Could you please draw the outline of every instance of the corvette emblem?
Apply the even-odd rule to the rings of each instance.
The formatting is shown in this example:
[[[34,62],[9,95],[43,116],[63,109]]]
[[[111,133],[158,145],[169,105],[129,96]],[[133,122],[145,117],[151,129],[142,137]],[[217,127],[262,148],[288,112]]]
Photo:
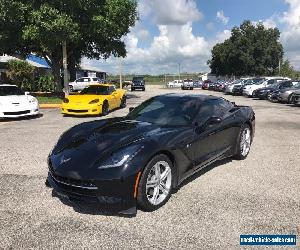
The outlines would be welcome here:
[[[66,156],[62,156],[61,160],[60,161],[60,165],[61,165],[71,160],[71,157],[67,158],[64,157]]]

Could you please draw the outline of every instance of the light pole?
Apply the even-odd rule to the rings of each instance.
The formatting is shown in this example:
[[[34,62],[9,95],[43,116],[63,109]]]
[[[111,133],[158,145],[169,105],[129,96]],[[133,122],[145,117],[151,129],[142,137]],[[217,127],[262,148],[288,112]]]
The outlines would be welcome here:
[[[179,76],[179,80],[181,80],[180,77],[180,63],[178,63],[178,68]]]

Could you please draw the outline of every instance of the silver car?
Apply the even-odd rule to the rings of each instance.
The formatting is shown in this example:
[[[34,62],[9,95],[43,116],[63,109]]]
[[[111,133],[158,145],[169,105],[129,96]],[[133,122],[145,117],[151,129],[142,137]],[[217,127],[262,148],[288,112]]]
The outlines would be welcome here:
[[[287,103],[291,103],[291,98],[294,92],[298,90],[300,90],[300,82],[297,82],[292,88],[284,89],[280,91],[277,98],[279,102]]]
[[[300,90],[298,90],[294,92],[291,97],[291,103],[293,103],[297,105],[300,105]]]

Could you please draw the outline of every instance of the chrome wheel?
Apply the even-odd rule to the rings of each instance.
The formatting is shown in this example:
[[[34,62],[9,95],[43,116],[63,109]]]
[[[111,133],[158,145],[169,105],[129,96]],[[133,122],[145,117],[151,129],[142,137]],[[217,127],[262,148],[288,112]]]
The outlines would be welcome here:
[[[167,162],[165,161],[159,161],[152,167],[148,175],[146,183],[146,195],[148,200],[151,204],[156,206],[163,202],[169,194],[171,188],[172,174],[171,168]]]
[[[240,144],[241,155],[245,157],[249,153],[251,145],[251,132],[249,128],[245,128],[242,133]]]

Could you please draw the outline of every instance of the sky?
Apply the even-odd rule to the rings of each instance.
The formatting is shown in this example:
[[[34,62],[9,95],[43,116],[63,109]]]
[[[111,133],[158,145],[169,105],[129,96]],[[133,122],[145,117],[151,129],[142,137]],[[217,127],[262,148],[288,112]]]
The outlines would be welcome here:
[[[122,64],[122,72],[126,74],[175,74],[179,71],[184,72],[210,72],[207,62],[211,56],[211,49],[217,43],[222,42],[230,36],[230,31],[234,26],[238,26],[245,20],[249,20],[254,23],[263,22],[266,27],[278,27],[281,32],[280,40],[284,47],[284,58],[289,60],[296,69],[300,70],[300,0],[138,0],[138,7],[139,19],[127,35],[123,37],[127,51],[127,57],[122,59],[111,57],[106,60],[89,60],[83,57],[82,64],[86,66],[94,67],[112,74],[117,74]]]

